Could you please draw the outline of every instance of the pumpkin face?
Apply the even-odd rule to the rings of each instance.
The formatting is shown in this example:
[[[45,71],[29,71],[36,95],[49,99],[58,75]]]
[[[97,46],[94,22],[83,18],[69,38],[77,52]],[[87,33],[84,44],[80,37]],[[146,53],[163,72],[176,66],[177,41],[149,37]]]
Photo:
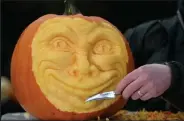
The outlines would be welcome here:
[[[98,93],[114,90],[117,85],[123,77],[133,69],[133,61],[128,44],[123,36],[114,26],[102,18],[96,17],[88,17],[80,15],[68,16],[47,15],[40,18],[27,27],[20,38],[13,53],[11,70],[12,82],[17,99],[27,112],[41,119],[51,120],[83,120],[95,118],[99,116],[103,117],[105,116],[109,116],[115,113],[124,106],[126,102],[121,96],[114,99],[88,102],[84,102],[87,98]]]

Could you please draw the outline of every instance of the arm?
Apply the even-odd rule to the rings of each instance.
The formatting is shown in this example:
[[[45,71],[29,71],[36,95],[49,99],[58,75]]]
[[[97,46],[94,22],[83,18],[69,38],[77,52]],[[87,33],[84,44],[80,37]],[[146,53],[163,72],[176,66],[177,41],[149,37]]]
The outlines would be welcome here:
[[[184,111],[184,83],[184,65],[182,64],[184,61],[183,62],[176,60],[172,62],[168,62],[167,66],[168,65],[171,69],[172,75],[171,85],[169,89],[163,94],[163,98],[167,101],[168,101],[173,104],[180,108],[180,110]],[[184,54],[183,52],[183,55],[180,55],[181,59]]]
[[[172,103],[184,110],[184,104],[183,106],[184,98],[184,46],[184,42],[182,42],[183,35],[181,32],[183,32],[179,25],[176,17],[174,17],[170,19],[162,22],[156,20],[142,24],[134,28],[130,29],[125,32],[126,37],[129,42],[134,57],[135,63],[136,68],[146,64],[157,63],[161,63],[168,62],[168,66],[171,68],[172,76],[172,83],[170,87],[163,95],[163,97]],[[173,35],[175,34],[174,33],[180,33],[178,34]]]

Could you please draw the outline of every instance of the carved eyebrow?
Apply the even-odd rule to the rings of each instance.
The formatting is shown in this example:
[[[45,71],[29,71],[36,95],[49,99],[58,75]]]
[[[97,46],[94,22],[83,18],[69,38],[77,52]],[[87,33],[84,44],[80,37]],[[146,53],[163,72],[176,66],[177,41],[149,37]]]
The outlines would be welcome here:
[[[63,34],[68,35],[64,37],[67,38],[70,42],[74,44],[75,43],[77,42],[75,41],[79,39],[75,39],[79,37],[78,36],[75,30],[72,28],[68,26],[65,27],[67,28],[66,31],[63,32]],[[72,35],[70,34],[75,35],[75,37],[69,36]],[[65,32],[68,30],[69,30],[69,33]]]
[[[97,27],[98,28],[92,29],[94,30],[90,32],[87,38],[88,43],[92,44],[99,40],[103,39],[108,40],[111,42],[115,43],[119,43],[116,41],[115,40],[119,38],[119,35],[115,32],[109,28]]]
[[[44,40],[52,41],[53,39],[53,38],[57,37],[61,37],[66,39],[70,42],[74,44],[75,43],[76,43],[77,34],[76,33],[71,27],[66,26],[59,26],[62,28],[63,27],[64,29],[57,29],[50,31],[52,30],[48,30],[50,29],[49,27],[47,30],[43,30],[42,33],[45,33],[44,36],[42,35],[41,43],[42,42],[46,41]],[[71,36],[71,35],[75,35],[76,36]]]

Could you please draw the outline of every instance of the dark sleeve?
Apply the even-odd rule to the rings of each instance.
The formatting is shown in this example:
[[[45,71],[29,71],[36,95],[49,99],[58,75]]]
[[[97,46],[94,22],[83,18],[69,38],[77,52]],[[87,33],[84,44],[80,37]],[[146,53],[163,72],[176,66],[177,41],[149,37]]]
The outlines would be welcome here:
[[[176,108],[174,109],[178,109],[178,107],[180,111],[184,111],[184,74],[183,76],[184,72],[184,64],[182,62],[175,60],[177,61],[168,62],[169,67],[171,68],[172,78],[171,85],[169,89],[162,95],[164,99],[170,103],[172,104],[169,106]],[[182,56],[183,55],[179,56],[182,57]],[[184,56],[184,53],[183,54]],[[172,105],[173,104],[175,105]]]
[[[137,67],[139,67],[145,64],[154,63],[162,63],[168,60],[167,55],[168,57],[168,50],[170,46],[170,44],[168,38],[168,34],[164,27],[160,24],[160,21],[156,20],[155,21],[151,21],[146,23],[144,23],[133,28],[127,30],[124,34],[128,41],[133,54],[134,59],[136,68]]]
[[[148,64],[155,63],[159,63],[164,64],[162,63],[168,62],[169,67],[171,68],[172,74],[172,83],[170,87],[163,95],[163,97],[171,103],[172,103],[184,110],[184,39],[181,38],[183,38],[182,29],[179,30],[177,29],[172,32],[169,32],[171,28],[167,27],[169,26],[174,22],[173,19],[177,19],[175,17],[171,20],[164,23],[168,23],[166,25],[161,22],[162,21],[157,20],[144,23],[133,28],[127,30],[124,34],[128,41],[133,54],[134,59],[135,63],[135,67],[137,68],[143,65]],[[170,34],[174,34],[175,38],[171,38]],[[174,25],[176,29],[176,26],[178,29],[177,25]],[[178,33],[182,35],[178,35],[176,33]]]

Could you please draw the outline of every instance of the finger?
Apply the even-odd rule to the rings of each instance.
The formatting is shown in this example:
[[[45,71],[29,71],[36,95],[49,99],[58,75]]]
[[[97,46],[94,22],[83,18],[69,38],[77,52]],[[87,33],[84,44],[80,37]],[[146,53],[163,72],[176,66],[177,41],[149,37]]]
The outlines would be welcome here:
[[[132,95],[132,99],[134,100],[138,100],[139,99],[148,92],[149,92],[149,91],[152,87],[150,83],[144,85]],[[141,91],[139,92],[143,95],[140,95],[138,91]]]
[[[142,77],[141,75],[140,77],[128,85],[125,89],[122,94],[125,99],[128,99],[131,95],[132,97],[133,93],[140,89],[144,84],[144,80],[145,81]]]
[[[132,82],[137,79],[140,74],[139,75],[139,71],[135,70],[133,71],[124,77],[124,79],[120,81],[120,82],[117,86],[115,92],[119,94],[120,92],[121,94],[123,90]]]
[[[148,100],[152,98],[152,94],[151,96],[150,92],[147,92],[147,93],[140,98],[140,99],[144,101]]]

